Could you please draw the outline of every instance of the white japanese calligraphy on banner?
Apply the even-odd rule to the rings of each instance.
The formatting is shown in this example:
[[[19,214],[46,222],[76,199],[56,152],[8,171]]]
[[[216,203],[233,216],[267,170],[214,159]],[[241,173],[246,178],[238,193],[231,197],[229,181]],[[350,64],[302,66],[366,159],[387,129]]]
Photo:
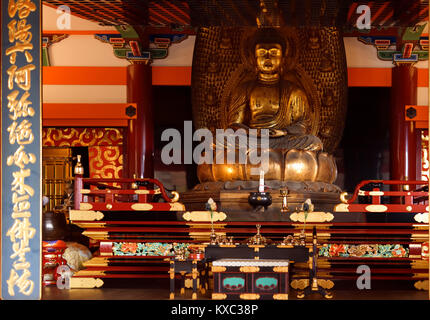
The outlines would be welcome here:
[[[41,206],[40,195],[41,171],[40,165],[41,147],[40,143],[41,117],[40,89],[41,85],[40,66],[41,35],[40,24],[40,15],[41,7],[40,0],[4,0],[2,4],[2,80],[2,116],[2,164],[2,263],[2,299],[40,299],[41,239],[40,228]]]

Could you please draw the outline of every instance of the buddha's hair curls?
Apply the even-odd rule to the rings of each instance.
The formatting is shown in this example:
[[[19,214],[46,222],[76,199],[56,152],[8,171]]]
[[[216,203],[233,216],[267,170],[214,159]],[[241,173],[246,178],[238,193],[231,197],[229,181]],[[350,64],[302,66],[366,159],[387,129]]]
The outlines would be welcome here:
[[[255,48],[257,44],[264,44],[275,43],[280,44],[282,48],[283,54],[285,54],[288,48],[287,47],[287,43],[284,37],[274,28],[259,28],[256,33],[254,38],[253,47],[254,48]]]

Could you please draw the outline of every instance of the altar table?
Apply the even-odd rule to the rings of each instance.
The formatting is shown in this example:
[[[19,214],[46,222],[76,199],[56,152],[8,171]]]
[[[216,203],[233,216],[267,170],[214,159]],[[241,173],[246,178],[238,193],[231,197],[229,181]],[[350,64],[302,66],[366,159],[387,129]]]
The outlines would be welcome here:
[[[288,260],[276,259],[222,259],[213,261],[212,266],[212,271],[214,279],[214,289],[212,295],[212,299],[220,300],[225,299],[236,299],[253,300],[264,299],[287,300],[289,291],[289,268],[290,264]]]

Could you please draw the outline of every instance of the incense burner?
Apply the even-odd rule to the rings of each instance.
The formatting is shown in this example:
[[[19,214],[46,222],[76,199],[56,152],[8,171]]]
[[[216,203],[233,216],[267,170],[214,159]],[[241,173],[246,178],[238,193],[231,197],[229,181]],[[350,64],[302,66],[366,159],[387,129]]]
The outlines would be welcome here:
[[[272,198],[269,192],[251,192],[248,198],[248,202],[255,208],[261,207],[261,206],[265,208],[265,209],[272,204]]]

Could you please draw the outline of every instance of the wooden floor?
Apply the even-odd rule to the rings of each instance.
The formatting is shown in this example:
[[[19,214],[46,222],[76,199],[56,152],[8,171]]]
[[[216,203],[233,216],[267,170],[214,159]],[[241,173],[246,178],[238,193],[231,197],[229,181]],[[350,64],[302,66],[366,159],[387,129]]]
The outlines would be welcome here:
[[[78,289],[62,290],[54,286],[44,287],[42,294],[43,300],[164,300],[169,298],[169,292],[168,281],[158,280],[147,282],[138,282],[127,280],[121,280],[110,283],[106,283],[102,288],[96,289]],[[338,289],[332,290],[334,300],[428,300],[429,296],[427,291],[419,291],[412,288],[396,288],[391,285],[386,288],[380,287],[370,290],[359,290],[353,287],[349,288],[344,286]],[[191,299],[191,290],[188,288],[182,297],[177,289],[176,299]],[[323,299],[319,294],[315,293],[305,298],[309,300]],[[198,294],[198,299],[206,300],[210,298],[210,292],[204,295]],[[290,295],[290,300],[297,300],[294,290]]]
[[[85,289],[81,289],[61,290],[53,287],[43,289],[43,300],[167,300],[169,295],[168,290],[156,289],[117,288]],[[340,290],[332,292],[334,295],[333,300],[428,300],[428,293],[421,291],[408,291],[402,290],[392,291],[351,291]],[[184,296],[177,295],[175,299],[191,299],[191,291],[188,289]],[[306,298],[311,300],[322,299],[318,294],[313,294]],[[199,294],[198,299],[204,300],[211,298],[207,295],[203,296]],[[297,300],[293,294],[289,300]]]

